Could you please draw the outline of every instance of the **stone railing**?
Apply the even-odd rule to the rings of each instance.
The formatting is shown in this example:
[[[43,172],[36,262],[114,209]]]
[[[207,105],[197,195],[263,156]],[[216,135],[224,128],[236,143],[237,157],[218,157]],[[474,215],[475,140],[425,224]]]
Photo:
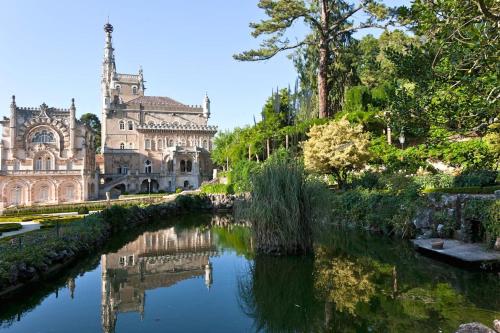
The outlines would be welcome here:
[[[80,175],[82,174],[82,170],[2,170],[1,172],[0,170],[0,175],[17,176],[22,176],[43,175]]]

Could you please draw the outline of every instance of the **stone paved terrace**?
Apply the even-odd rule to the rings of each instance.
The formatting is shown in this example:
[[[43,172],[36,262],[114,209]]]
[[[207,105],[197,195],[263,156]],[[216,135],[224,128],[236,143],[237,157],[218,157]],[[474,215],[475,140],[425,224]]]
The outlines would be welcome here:
[[[430,239],[416,239],[412,241],[418,251],[422,252],[422,253],[453,264],[463,265],[472,268],[476,268],[500,270],[500,251],[491,250],[485,249],[484,244],[476,243],[466,243],[456,240],[448,239],[444,239],[444,245],[443,249],[433,249],[431,243],[440,239],[432,238]]]

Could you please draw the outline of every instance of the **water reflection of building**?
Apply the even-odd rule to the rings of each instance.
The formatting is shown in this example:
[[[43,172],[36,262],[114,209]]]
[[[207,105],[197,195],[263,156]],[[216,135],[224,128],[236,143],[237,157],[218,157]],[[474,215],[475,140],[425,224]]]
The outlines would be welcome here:
[[[176,231],[174,227],[156,232],[147,232],[115,253],[103,255],[101,260],[102,270],[102,304],[101,315],[103,331],[107,333],[114,331],[118,313],[133,312],[139,312],[142,320],[144,315],[145,301],[145,291],[153,289],[171,286],[178,282],[195,277],[204,277],[205,284],[209,289],[213,282],[212,277],[212,265],[209,260],[210,256],[216,255],[216,248],[211,236],[210,230],[203,231],[198,229]]]

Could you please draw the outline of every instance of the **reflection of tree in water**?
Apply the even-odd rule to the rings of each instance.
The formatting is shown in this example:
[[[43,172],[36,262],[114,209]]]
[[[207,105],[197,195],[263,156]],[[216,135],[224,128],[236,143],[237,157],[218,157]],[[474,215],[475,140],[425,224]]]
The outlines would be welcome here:
[[[356,261],[352,261],[346,258],[338,257],[332,258],[328,256],[324,248],[320,247],[316,249],[315,260],[315,279],[314,286],[317,294],[327,302],[331,302],[335,305],[335,309],[340,312],[347,312],[352,315],[355,315],[355,310],[358,303],[367,303],[374,294],[375,290],[373,284],[370,280],[371,274],[365,270],[365,267]]]
[[[257,256],[247,275],[247,272],[238,278],[239,302],[242,309],[249,317],[254,318],[255,331],[278,332],[307,332],[318,331],[318,315],[322,309],[321,305],[314,299],[313,286],[313,277],[312,273],[314,261],[310,257],[279,257]]]

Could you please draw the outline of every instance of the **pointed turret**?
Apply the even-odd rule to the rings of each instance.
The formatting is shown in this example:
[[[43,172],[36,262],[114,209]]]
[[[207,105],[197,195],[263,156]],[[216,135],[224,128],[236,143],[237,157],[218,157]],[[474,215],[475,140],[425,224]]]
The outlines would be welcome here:
[[[16,116],[17,107],[15,97],[15,95],[12,95],[12,101],[10,105],[10,125],[9,123],[10,131],[10,144],[11,149],[13,149],[15,145],[16,135],[16,122],[17,114]]]
[[[208,119],[210,116],[210,103],[211,103],[207,93],[206,94],[203,103],[203,116]]]
[[[71,154],[74,154],[75,148],[75,141],[76,121],[76,112],[75,99],[73,98],[71,99],[70,114],[70,148]]]

